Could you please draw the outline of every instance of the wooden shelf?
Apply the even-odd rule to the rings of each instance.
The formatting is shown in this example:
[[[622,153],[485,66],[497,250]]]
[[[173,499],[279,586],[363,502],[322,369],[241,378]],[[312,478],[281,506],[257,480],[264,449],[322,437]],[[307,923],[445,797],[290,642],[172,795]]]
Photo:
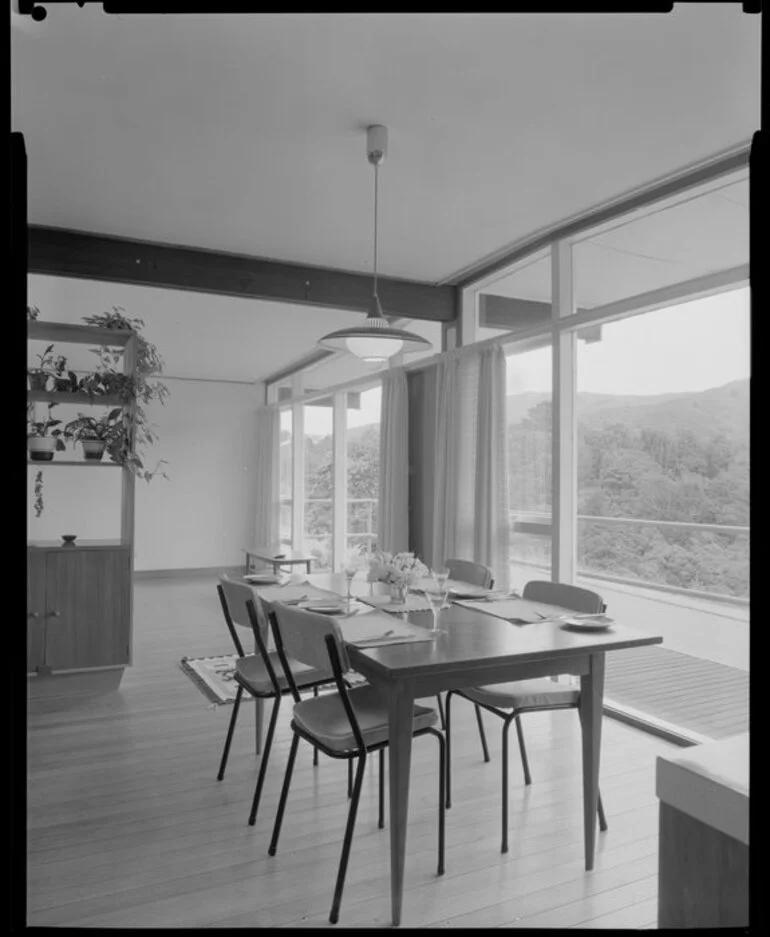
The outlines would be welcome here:
[[[35,460],[28,458],[26,464],[41,468],[55,466],[77,466],[111,468],[121,469],[122,466],[110,460],[105,460],[65,459],[57,459],[55,456],[53,460]]]
[[[28,549],[37,550],[56,550],[65,549],[69,551],[82,550],[100,550],[131,549],[131,545],[123,542],[119,539],[104,539],[102,540],[88,539],[81,540],[77,540],[74,544],[66,545],[60,540],[46,540],[28,541],[27,544]]]
[[[27,322],[28,339],[43,341],[48,343],[63,342],[83,344],[91,344],[115,346],[125,346],[137,334],[131,330],[115,330],[92,326],[84,324],[61,323],[33,320]]]
[[[93,405],[114,407],[127,405],[118,395],[104,395],[91,397],[83,392],[74,392],[74,393],[54,391],[28,390],[28,401],[33,402],[48,402],[81,405]]]

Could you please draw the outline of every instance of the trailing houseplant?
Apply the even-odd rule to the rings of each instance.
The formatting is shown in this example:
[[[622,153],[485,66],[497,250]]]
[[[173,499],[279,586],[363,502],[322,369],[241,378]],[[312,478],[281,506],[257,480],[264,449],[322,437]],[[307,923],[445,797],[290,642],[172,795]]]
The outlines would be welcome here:
[[[54,356],[53,351],[55,345],[51,344],[47,346],[42,355],[35,355],[39,362],[39,366],[27,370],[30,389],[46,391],[49,380],[54,375]]]
[[[160,467],[166,462],[161,459],[151,471],[144,466],[144,449],[158,440],[153,427],[149,422],[144,407],[154,401],[164,404],[169,391],[166,385],[152,376],[162,373],[164,362],[155,345],[147,340],[141,333],[144,323],[140,318],[126,316],[124,307],[113,306],[112,311],[82,317],[87,324],[107,330],[130,330],[136,333],[136,357],[135,378],[122,372],[124,349],[120,347],[104,346],[90,350],[99,358],[95,371],[81,380],[79,388],[94,397],[113,393],[126,402],[135,401],[135,415],[132,440],[127,413],[122,413],[123,433],[110,438],[107,443],[106,450],[111,459],[126,467],[139,477],[149,482],[156,474],[167,477]]]
[[[112,409],[109,413],[98,418],[80,413],[76,419],[67,423],[64,429],[65,434],[81,445],[83,449],[84,459],[100,461],[108,444],[121,438],[124,432],[124,427],[122,417],[122,407]]]

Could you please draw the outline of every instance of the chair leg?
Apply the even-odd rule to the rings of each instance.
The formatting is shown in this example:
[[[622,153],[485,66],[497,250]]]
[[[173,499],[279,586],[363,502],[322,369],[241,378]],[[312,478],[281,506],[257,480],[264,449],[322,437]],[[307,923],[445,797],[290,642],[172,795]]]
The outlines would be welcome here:
[[[515,719],[508,717],[504,723],[502,741],[502,836],[501,853],[508,853],[508,764],[509,758],[508,733],[511,723]]]
[[[276,696],[274,701],[263,751],[254,795],[248,822],[251,826],[255,825],[262,790],[276,725],[281,701],[281,696]]]
[[[299,741],[299,736],[292,732],[293,737],[292,740],[283,784],[271,839],[268,851],[269,855],[274,856],[276,852],[278,840],[282,823],[283,815],[290,785]]]
[[[446,788],[447,769],[446,762],[446,743],[445,738],[440,732],[435,732],[439,745],[439,818],[438,841],[438,862],[437,875],[442,876],[445,871],[445,830]]]
[[[526,786],[531,784],[531,777],[522,729],[519,716],[516,716],[515,719],[518,741],[524,775],[525,782]]]
[[[318,749],[316,746],[313,746],[313,765],[317,766],[319,762],[319,758]],[[314,697],[318,698],[318,688],[316,685],[313,689],[313,693]]]
[[[220,782],[223,779],[228,758],[232,737],[237,719],[243,691],[243,687],[238,685],[236,696],[233,706],[224,748],[217,777]]]
[[[477,723],[483,751],[484,759],[485,762],[489,762],[490,759],[482,716],[481,710],[478,704],[474,704],[475,708]]]
[[[446,697],[446,714],[445,727],[446,749],[446,803],[445,805],[447,809],[451,808],[451,725],[450,712],[452,691],[448,691]]]
[[[337,923],[353,834],[366,761],[366,753],[362,752],[360,756],[351,799],[338,872],[331,911],[329,919],[330,923]]]
[[[348,767],[347,769],[348,773],[347,794],[348,798],[352,798],[353,784],[353,778],[352,759],[348,759]]]
[[[439,692],[436,696],[437,704],[440,717],[440,721],[442,730],[446,730],[446,726],[444,710],[441,694]]]
[[[379,756],[379,805],[378,828],[383,830],[384,826],[384,749],[380,749],[378,754]]]
[[[608,828],[607,823],[600,792],[598,795],[598,806],[597,804],[600,831],[605,832]]]

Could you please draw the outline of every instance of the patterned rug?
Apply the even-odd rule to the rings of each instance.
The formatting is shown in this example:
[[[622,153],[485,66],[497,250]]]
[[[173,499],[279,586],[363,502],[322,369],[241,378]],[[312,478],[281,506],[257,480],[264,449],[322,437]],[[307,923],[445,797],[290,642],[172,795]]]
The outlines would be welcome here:
[[[221,705],[234,703],[238,687],[233,678],[236,656],[231,654],[226,656],[194,658],[184,657],[180,662],[180,668],[192,681],[212,705]],[[241,699],[250,700],[254,698],[246,692]]]

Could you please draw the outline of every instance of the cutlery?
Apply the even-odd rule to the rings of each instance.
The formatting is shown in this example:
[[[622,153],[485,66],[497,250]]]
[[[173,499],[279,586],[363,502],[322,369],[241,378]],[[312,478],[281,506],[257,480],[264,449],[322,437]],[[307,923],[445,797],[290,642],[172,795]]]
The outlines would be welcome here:
[[[391,630],[381,635],[368,638],[364,638],[353,642],[351,642],[357,645],[361,645],[361,644],[377,642],[391,636],[395,633],[393,630]]]

